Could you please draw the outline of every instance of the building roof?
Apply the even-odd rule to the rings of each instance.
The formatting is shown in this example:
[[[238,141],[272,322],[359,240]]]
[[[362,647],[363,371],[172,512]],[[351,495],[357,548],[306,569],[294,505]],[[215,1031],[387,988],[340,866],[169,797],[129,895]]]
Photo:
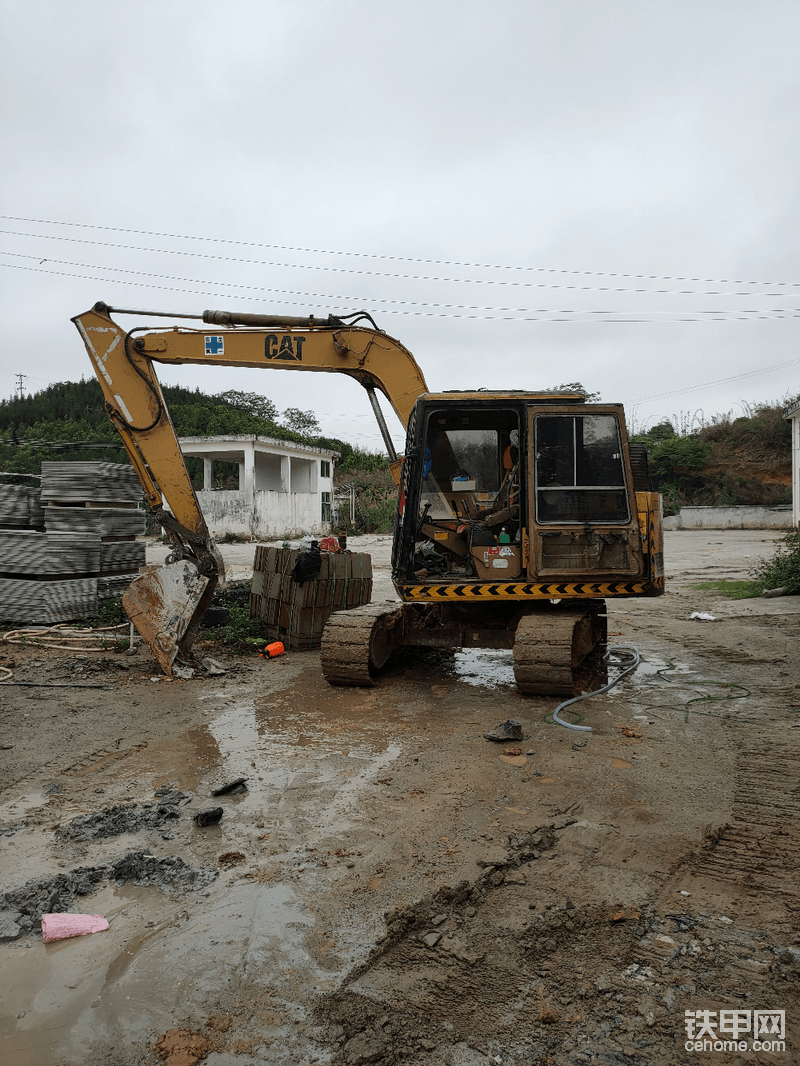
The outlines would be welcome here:
[[[181,449],[185,454],[201,454],[211,447],[216,451],[241,451],[243,444],[253,442],[255,450],[284,453],[298,452],[321,457],[337,459],[341,456],[339,452],[302,443],[276,439],[259,435],[224,435],[222,436],[191,436],[178,438]]]

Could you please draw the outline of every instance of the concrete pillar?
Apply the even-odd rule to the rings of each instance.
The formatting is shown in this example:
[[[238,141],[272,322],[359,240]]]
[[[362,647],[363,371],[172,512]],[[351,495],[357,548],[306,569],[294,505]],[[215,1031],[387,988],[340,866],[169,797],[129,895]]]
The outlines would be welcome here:
[[[280,491],[285,492],[289,492],[291,488],[291,478],[290,457],[283,454],[280,458],[280,473],[281,487]]]
[[[255,473],[254,464],[255,450],[253,442],[246,442],[244,446],[243,483],[242,482],[242,471],[240,467],[240,488],[244,493],[250,503],[254,502],[255,490]]]
[[[203,491],[210,491],[213,487],[213,459],[203,458]]]

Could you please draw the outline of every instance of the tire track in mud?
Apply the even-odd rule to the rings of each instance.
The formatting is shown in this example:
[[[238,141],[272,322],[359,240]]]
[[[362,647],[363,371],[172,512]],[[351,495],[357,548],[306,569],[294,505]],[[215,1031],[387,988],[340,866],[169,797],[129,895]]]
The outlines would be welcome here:
[[[664,914],[657,900],[643,906],[599,903],[581,906],[565,899],[537,911],[534,889],[545,875],[545,853],[558,847],[559,831],[571,823],[566,818],[520,838],[510,838],[506,860],[484,870],[475,880],[445,888],[386,916],[386,932],[365,961],[346,976],[338,991],[323,997],[314,1015],[327,1032],[333,1064],[477,1064],[500,1060],[507,1066],[535,1063],[574,1066],[598,1062],[609,1064],[649,1063],[665,1066],[697,1059],[684,1051],[684,1010],[782,1006],[790,1009],[800,993],[800,950],[789,933],[777,938],[763,930],[740,927],[729,917],[701,911]],[[795,1049],[800,1045],[799,1019],[792,1019],[793,1030],[786,1035]]]
[[[772,736],[769,741],[744,748],[737,753],[732,822],[718,831],[706,845],[705,853],[691,865],[691,872],[742,886],[750,890],[782,895],[789,910],[800,910],[800,739],[795,731],[785,730]]]

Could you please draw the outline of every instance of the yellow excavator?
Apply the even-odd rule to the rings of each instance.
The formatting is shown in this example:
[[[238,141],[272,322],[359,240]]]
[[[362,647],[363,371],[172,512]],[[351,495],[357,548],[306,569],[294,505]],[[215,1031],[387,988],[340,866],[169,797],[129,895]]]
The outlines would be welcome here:
[[[211,311],[198,315],[126,310],[100,303],[75,319],[104,393],[106,410],[121,437],[171,549],[165,567],[136,577],[123,597],[124,608],[168,675],[177,660],[187,660],[203,615],[224,572],[192,485],[154,368],[154,363],[259,367],[348,374],[365,387],[389,454],[398,491],[391,574],[402,603],[371,604],[332,615],[323,634],[321,660],[325,678],[333,685],[372,685],[392,654],[406,646],[513,648],[515,681],[522,694],[573,696],[605,683],[606,598],[659,595],[664,591],[661,496],[651,491],[644,449],[628,443],[622,405],[588,403],[581,392],[430,392],[410,351],[378,328],[369,315],[291,317]],[[122,329],[111,314],[199,320],[203,326]],[[405,454],[398,460],[375,392],[383,392],[406,430]]]

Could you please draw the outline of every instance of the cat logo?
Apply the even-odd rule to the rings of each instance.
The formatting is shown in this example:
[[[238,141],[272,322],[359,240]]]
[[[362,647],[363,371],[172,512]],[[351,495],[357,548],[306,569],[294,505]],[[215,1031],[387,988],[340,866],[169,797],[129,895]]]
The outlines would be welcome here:
[[[265,356],[267,360],[295,361],[302,362],[302,347],[306,337],[283,335],[279,337],[277,334],[271,333],[265,336]]]

